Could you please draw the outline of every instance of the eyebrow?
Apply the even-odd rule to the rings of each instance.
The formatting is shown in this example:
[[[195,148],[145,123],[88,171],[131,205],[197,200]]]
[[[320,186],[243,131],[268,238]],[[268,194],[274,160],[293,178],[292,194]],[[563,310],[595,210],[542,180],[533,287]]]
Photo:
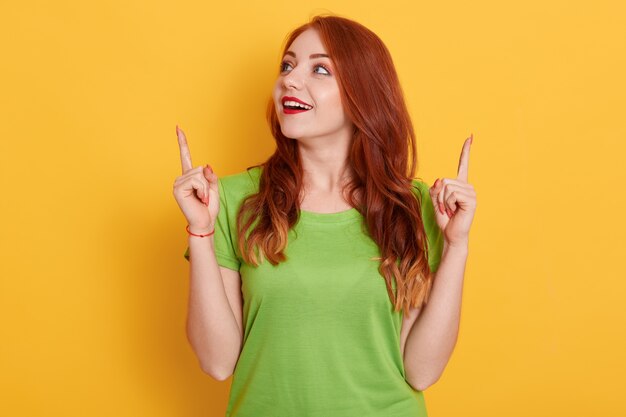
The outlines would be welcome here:
[[[329,55],[321,53],[314,53],[316,54],[312,54],[308,57],[311,59],[316,58],[321,58],[323,57],[330,58]],[[296,58],[296,54],[295,53],[291,51],[288,51],[284,54],[294,56],[292,57]]]

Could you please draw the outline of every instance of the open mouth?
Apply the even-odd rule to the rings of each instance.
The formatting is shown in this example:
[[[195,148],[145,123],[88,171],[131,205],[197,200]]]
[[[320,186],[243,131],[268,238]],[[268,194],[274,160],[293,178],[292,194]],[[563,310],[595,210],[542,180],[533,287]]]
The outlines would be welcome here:
[[[305,109],[298,107],[293,107],[283,106],[283,112],[286,114],[290,114],[301,113],[311,110],[309,109]]]
[[[307,111],[313,108],[313,107],[307,104],[297,101],[288,99],[284,99],[282,102],[283,106],[283,110],[285,114],[289,114],[300,113]]]

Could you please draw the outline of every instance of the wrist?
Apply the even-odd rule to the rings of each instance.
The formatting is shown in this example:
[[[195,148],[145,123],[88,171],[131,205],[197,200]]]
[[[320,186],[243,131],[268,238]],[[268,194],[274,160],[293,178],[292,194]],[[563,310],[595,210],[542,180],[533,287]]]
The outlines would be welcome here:
[[[467,252],[469,248],[469,244],[468,240],[459,241],[455,242],[448,242],[448,241],[444,239],[444,248],[449,250],[458,251],[462,251]]]
[[[186,231],[187,231],[190,237],[211,237],[213,234],[215,230],[214,225],[210,226],[200,227],[199,226],[187,225],[186,227]]]

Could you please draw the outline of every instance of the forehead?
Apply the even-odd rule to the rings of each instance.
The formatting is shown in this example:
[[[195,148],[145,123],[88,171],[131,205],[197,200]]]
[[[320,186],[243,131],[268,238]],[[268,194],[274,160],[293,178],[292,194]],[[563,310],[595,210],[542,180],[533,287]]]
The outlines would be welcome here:
[[[298,36],[286,50],[295,53],[297,59],[305,58],[312,54],[322,53],[327,54],[326,48],[324,46],[316,29],[309,28]]]

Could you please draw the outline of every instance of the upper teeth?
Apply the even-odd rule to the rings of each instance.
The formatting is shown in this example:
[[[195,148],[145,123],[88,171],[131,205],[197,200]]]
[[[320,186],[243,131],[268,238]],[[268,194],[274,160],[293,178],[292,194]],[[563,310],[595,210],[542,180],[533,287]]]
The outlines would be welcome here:
[[[300,107],[306,109],[310,109],[313,107],[308,105],[307,105],[294,101],[285,101],[284,104],[286,106],[295,106]]]

